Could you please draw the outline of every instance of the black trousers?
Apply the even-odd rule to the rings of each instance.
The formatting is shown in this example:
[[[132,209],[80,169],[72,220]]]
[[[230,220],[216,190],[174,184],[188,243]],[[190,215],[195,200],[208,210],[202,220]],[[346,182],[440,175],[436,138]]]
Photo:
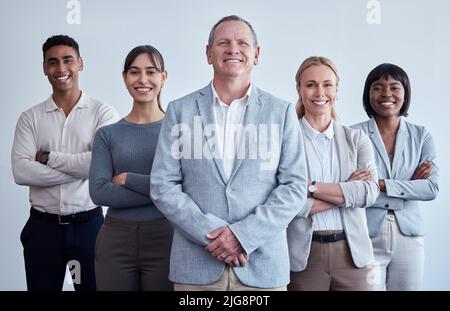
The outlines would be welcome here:
[[[62,291],[67,264],[71,272],[75,290],[78,291],[96,291],[95,268],[95,243],[98,232],[103,222],[103,214],[101,213],[95,217],[81,223],[65,224],[60,224],[36,217],[31,214],[21,233],[20,237],[24,250],[24,256],[27,284],[28,291]]]

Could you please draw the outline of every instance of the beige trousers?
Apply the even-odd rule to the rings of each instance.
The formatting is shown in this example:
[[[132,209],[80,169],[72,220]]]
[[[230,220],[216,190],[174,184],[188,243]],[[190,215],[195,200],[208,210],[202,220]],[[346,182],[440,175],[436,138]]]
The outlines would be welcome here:
[[[358,268],[354,265],[348,244],[346,240],[336,242],[324,243],[312,241],[311,248],[306,269],[300,272],[291,272],[291,282],[288,286],[288,291],[345,291],[367,291],[372,290],[373,284],[373,272],[371,267]]]
[[[219,280],[213,283],[205,285],[194,285],[175,283],[174,286],[175,291],[286,291],[286,286],[275,288],[262,288],[250,287],[240,282],[240,281],[230,266],[227,266],[224,272]]]

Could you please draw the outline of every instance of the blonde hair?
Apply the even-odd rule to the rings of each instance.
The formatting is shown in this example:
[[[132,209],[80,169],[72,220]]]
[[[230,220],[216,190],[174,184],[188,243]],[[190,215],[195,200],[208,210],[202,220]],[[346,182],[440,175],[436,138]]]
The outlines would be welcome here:
[[[339,76],[336,67],[333,62],[329,59],[325,57],[319,56],[311,56],[304,60],[300,66],[295,76],[296,86],[300,86],[300,78],[302,73],[308,68],[312,66],[324,65],[330,68],[334,72],[336,79],[337,87],[339,84]],[[305,113],[305,109],[300,95],[296,105],[296,110],[298,118],[304,117]],[[331,115],[333,119],[336,119],[337,115],[333,107],[331,111]]]

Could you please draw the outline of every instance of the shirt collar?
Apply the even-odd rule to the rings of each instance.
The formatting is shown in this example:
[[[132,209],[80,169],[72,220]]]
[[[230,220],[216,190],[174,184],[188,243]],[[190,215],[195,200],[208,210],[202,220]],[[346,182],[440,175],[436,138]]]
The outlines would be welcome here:
[[[221,101],[214,87],[213,82],[210,83],[211,87],[213,96],[213,99],[215,104],[219,104],[221,106],[229,107],[229,105],[227,105]],[[242,98],[238,99],[237,100],[237,101],[246,105],[248,104],[249,100],[248,100],[251,94],[252,90],[252,84],[251,82],[245,94]]]
[[[326,130],[322,133],[313,128],[303,116],[300,120],[301,123],[306,135],[308,139],[313,140],[315,139],[322,134],[330,140],[333,139],[334,135],[334,120],[332,119],[329,125]]]
[[[59,109],[59,108],[54,101],[52,96],[51,96],[47,99],[45,107],[46,108],[46,112],[49,112],[54,111]],[[84,108],[88,106],[88,101],[86,100],[86,96],[84,92],[82,92],[80,97],[78,101],[75,105],[74,108],[80,109],[78,108]]]

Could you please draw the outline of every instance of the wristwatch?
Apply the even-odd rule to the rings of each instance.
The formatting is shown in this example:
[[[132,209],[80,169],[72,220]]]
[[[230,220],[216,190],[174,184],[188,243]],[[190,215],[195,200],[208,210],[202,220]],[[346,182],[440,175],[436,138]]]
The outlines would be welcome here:
[[[45,151],[44,151],[41,158],[39,162],[45,165],[47,165],[47,163],[49,159],[49,153],[51,152]]]
[[[317,186],[316,181],[312,181],[310,185],[308,185],[308,191],[309,197],[314,197],[314,193],[316,192],[317,188]]]

